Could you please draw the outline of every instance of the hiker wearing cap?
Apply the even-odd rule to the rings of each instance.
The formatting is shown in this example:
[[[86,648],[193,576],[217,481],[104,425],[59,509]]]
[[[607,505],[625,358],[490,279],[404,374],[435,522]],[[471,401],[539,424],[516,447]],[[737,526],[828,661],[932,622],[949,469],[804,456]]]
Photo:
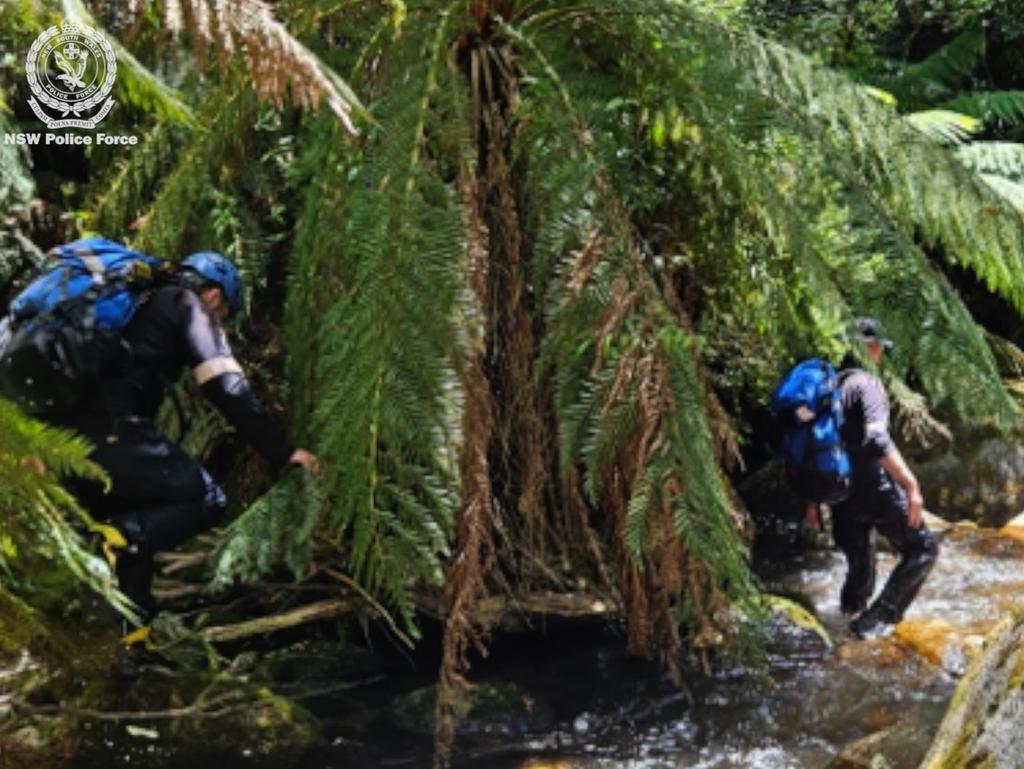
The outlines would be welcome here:
[[[850,457],[851,471],[851,490],[846,499],[832,506],[834,540],[847,559],[848,570],[841,594],[841,608],[844,614],[853,618],[849,628],[856,636],[864,638],[882,635],[901,619],[931,571],[938,553],[938,542],[922,518],[924,503],[918,483],[895,444],[889,432],[890,407],[882,382],[872,373],[860,367],[852,351],[844,359],[839,372],[843,420],[841,435]],[[872,362],[877,365],[892,343],[885,335],[880,323],[873,318],[859,318],[854,324],[852,336],[862,347]],[[878,597],[869,605],[875,587],[876,557],[873,531],[884,535],[901,558]]]
[[[119,587],[140,608],[143,627],[126,635],[126,643],[144,639],[157,608],[151,591],[154,553],[176,547],[220,522],[227,506],[226,496],[207,471],[155,426],[156,415],[170,385],[189,369],[204,397],[214,405],[241,436],[275,468],[296,465],[315,470],[316,458],[307,451],[295,448],[257,399],[229,346],[221,324],[243,309],[243,289],[240,275],[231,261],[219,254],[204,251],[184,259],[174,280],[155,289],[142,301],[122,335],[130,356],[119,368],[105,372],[100,383],[102,393],[62,422],[88,437],[95,448],[91,457],[111,478],[110,490],[82,481],[74,489],[86,508],[108,525],[97,527],[107,539],[103,546],[116,571]]]

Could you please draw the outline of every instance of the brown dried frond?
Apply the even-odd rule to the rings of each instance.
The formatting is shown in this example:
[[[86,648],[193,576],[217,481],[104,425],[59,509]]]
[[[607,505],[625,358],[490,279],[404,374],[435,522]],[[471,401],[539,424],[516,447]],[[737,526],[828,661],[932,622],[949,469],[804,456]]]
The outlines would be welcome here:
[[[493,72],[485,66],[507,101],[490,101],[481,118],[482,134],[488,138],[480,172],[477,203],[488,232],[489,272],[486,312],[490,320],[487,344],[487,372],[494,394],[496,476],[495,493],[502,510],[518,512],[517,519],[503,522],[512,528],[521,521],[525,530],[525,540],[518,549],[535,565],[545,561],[548,533],[545,494],[549,481],[548,460],[553,455],[541,410],[541,399],[534,373],[537,348],[532,300],[528,284],[529,245],[524,241],[516,183],[508,158],[515,131],[505,110],[517,98],[507,72]],[[495,54],[495,62],[505,58]],[[521,560],[517,554],[511,560]]]
[[[1016,378],[1024,377],[1024,353],[1018,345],[1003,337],[986,330],[985,335],[987,341],[995,356],[1001,372],[1005,377]]]
[[[604,340],[617,336],[621,330],[623,324],[633,309],[636,296],[635,292],[631,290],[628,279],[623,275],[618,275],[613,279],[611,288],[612,294],[603,322],[596,332],[595,337],[598,343],[594,363],[591,370],[595,373],[604,367]]]
[[[185,0],[189,13],[183,13],[182,0],[163,0],[164,27],[174,38],[187,30],[202,53],[209,44],[215,45],[224,63],[240,46],[249,70],[252,86],[261,98],[279,107],[287,100],[303,109],[315,109],[324,101],[351,134],[358,134],[350,116],[354,106],[325,71],[324,65],[275,18],[271,7],[262,0],[214,0],[212,10],[207,0]]]
[[[168,32],[175,36],[179,35],[185,29],[184,16],[180,0],[163,0],[164,25]]]
[[[570,467],[564,473],[562,481],[562,497],[568,510],[567,543],[571,544],[580,543],[585,554],[591,561],[604,588],[617,594],[616,588],[599,535],[594,529],[590,521],[591,509],[583,496],[581,475],[577,467]]]
[[[933,416],[928,408],[926,400],[923,395],[912,390],[901,380],[895,379],[887,383],[894,407],[895,420],[901,440],[926,448],[930,447],[935,441],[952,442],[952,434],[947,425]]]
[[[578,296],[593,270],[599,262],[605,251],[607,241],[600,228],[594,227],[587,235],[580,249],[573,254],[575,260],[571,279],[568,285],[569,289],[574,295]]]
[[[469,685],[464,673],[468,665],[467,654],[471,645],[480,644],[486,629],[478,626],[474,617],[475,608],[486,593],[485,577],[494,567],[496,559],[492,534],[492,501],[491,470],[488,455],[494,428],[494,419],[490,388],[484,370],[486,351],[485,328],[488,275],[487,227],[480,214],[474,177],[466,167],[459,176],[467,236],[466,261],[468,282],[467,313],[470,319],[468,358],[459,365],[459,375],[465,398],[462,426],[463,440],[459,455],[460,493],[461,503],[457,523],[455,556],[446,581],[444,601],[447,609],[435,715],[435,767],[447,765],[454,739],[459,707]]]

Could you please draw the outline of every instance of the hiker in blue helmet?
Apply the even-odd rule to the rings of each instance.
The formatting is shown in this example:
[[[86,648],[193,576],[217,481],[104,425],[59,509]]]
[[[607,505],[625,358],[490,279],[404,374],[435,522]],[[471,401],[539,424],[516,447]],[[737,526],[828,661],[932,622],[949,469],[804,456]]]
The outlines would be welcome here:
[[[197,252],[186,258],[181,264],[183,272],[191,271],[199,278],[221,289],[222,297],[228,308],[228,317],[235,316],[244,311],[244,285],[237,267],[227,258],[217,252]],[[214,311],[218,312],[218,307],[213,307]]]
[[[227,506],[226,495],[207,470],[160,431],[154,421],[171,383],[178,381],[183,370],[190,370],[200,391],[234,427],[237,434],[259,452],[274,470],[292,465],[316,470],[316,458],[308,451],[295,447],[256,397],[219,324],[243,310],[243,284],[236,268],[224,255],[200,251],[181,262],[176,279],[156,288],[143,299],[121,337],[131,353],[121,367],[103,376],[101,397],[90,398],[85,406],[63,422],[88,438],[95,448],[89,457],[104,469],[111,481],[109,490],[95,482],[76,481],[75,492],[94,516],[107,522],[104,548],[115,567],[120,589],[139,607],[144,626],[126,634],[126,644],[146,638],[149,622],[158,610],[151,589],[154,572],[153,554],[176,547],[220,522]]]
[[[840,366],[839,379],[844,422],[840,432],[850,457],[852,473],[850,496],[832,506],[834,540],[846,557],[848,570],[841,594],[841,611],[852,619],[849,630],[857,637],[868,638],[886,634],[900,620],[931,572],[939,551],[938,541],[923,519],[924,502],[918,482],[889,433],[890,407],[881,379],[861,365],[864,358],[877,366],[892,345],[879,321],[869,317],[856,318],[847,334],[850,349]],[[885,536],[901,558],[875,600],[876,553],[874,531]],[[810,505],[808,521],[817,524],[817,505]]]

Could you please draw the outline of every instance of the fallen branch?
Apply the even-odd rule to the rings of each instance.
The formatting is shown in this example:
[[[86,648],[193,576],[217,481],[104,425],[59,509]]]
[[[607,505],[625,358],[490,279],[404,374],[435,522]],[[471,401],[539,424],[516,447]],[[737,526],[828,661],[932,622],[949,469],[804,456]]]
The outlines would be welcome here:
[[[607,596],[590,593],[570,593],[538,592],[511,596],[498,595],[487,597],[478,603],[474,611],[475,621],[507,630],[518,630],[529,623],[530,616],[542,616],[572,618],[595,618],[618,615],[620,608],[617,602]],[[440,602],[436,597],[423,595],[417,603],[420,610],[436,618],[443,617]]]
[[[177,552],[164,552],[155,556],[156,563],[161,566],[162,573],[167,574],[171,574],[192,568],[201,566],[205,566],[209,559],[209,554],[203,551],[181,553]]]
[[[414,642],[399,629],[393,618],[388,611],[356,582],[346,575],[328,567],[322,569],[330,576],[348,586],[360,595],[374,610],[377,614],[389,627],[394,635],[409,649],[414,649]]]
[[[284,613],[229,625],[209,627],[201,631],[200,635],[203,640],[214,643],[233,641],[253,636],[267,634],[310,622],[337,617],[353,610],[356,606],[355,602],[345,599],[332,599],[309,604]]]
[[[62,704],[34,705],[19,699],[11,698],[10,705],[18,713],[24,715],[68,715],[92,720],[120,722],[125,721],[155,721],[177,719],[190,717],[219,718],[253,706],[252,694],[243,690],[233,690],[211,697],[214,685],[210,685],[191,705],[152,711],[107,711],[90,708],[79,708]],[[300,692],[285,697],[290,700],[298,700],[324,696],[369,685],[383,680],[384,676],[375,676],[358,681],[343,683]]]

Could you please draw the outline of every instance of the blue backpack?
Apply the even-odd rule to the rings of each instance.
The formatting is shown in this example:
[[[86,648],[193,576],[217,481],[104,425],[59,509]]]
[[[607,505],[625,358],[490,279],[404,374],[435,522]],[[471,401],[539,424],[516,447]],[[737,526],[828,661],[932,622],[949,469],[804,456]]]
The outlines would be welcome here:
[[[96,394],[95,382],[130,353],[120,335],[132,318],[143,294],[170,272],[167,263],[103,238],[90,238],[59,246],[49,253],[58,263],[29,284],[10,304],[10,315],[0,323],[0,395],[19,404],[26,412],[34,416],[59,416],[76,408],[88,394]]]
[[[792,488],[806,500],[830,504],[842,501],[848,496],[851,488],[851,468],[849,456],[841,437],[843,419],[838,374],[831,364],[819,358],[812,358],[796,365],[785,374],[772,395],[770,409],[782,424],[782,450],[786,476]]]

